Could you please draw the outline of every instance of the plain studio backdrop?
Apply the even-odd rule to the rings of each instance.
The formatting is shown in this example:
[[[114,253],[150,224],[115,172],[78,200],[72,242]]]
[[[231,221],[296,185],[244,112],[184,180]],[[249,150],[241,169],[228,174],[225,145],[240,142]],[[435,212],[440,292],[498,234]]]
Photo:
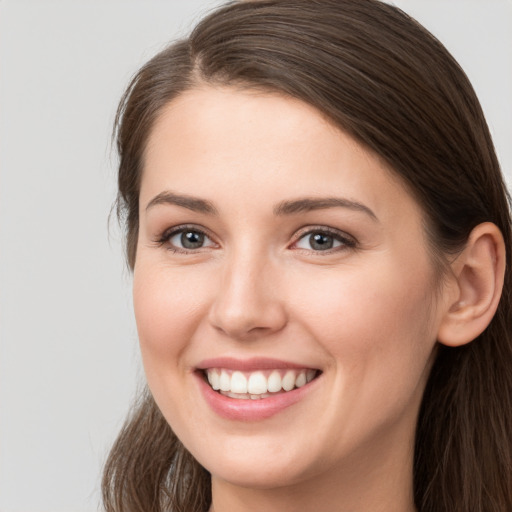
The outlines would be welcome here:
[[[108,217],[115,195],[115,157],[110,146],[111,127],[119,97],[135,70],[171,40],[187,33],[197,20],[220,1],[194,0],[0,0],[0,439],[0,512],[93,512],[100,508],[99,484],[102,465],[142,377],[130,296],[130,276],[124,266],[120,232],[114,221],[108,234]],[[419,20],[447,45],[471,78],[485,110],[505,174],[512,184],[512,4],[510,0],[404,0],[395,2]]]

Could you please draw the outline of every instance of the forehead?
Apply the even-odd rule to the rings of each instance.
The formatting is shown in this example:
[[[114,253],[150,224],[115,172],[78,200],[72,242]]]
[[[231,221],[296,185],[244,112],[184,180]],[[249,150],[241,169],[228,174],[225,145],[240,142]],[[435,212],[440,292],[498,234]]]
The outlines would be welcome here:
[[[328,120],[315,108],[299,100],[280,94],[230,88],[206,86],[188,91],[169,103],[162,111],[151,132],[146,149],[141,191],[141,203],[166,189],[187,193],[193,192],[206,198],[232,201],[237,197],[243,197],[242,204],[249,206],[252,197],[258,202],[282,200],[284,196],[323,196],[335,194],[355,199],[359,196],[378,210],[388,208],[390,199],[395,203],[399,199],[417,211],[418,206],[395,173],[376,155],[362,146]]]

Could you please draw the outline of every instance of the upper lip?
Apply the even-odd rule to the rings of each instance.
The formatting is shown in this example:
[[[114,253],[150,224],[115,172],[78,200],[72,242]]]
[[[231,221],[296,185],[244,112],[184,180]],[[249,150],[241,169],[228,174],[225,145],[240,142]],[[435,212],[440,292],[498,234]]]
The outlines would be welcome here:
[[[240,359],[229,357],[221,357],[217,358],[206,359],[197,364],[197,369],[204,370],[211,368],[219,368],[244,371],[250,371],[272,369],[317,369],[308,365],[294,363],[294,362],[280,360],[272,358],[260,357],[245,359]]]

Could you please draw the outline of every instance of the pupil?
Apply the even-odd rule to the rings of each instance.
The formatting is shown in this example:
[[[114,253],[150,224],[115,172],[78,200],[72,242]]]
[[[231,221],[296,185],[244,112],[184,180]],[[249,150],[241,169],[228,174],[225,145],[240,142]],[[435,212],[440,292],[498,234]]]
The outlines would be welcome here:
[[[319,233],[315,233],[310,236],[310,244],[313,249],[320,250],[327,250],[333,247],[333,237]]]
[[[204,235],[200,233],[196,232],[184,232],[181,236],[181,242],[183,247],[187,249],[192,249],[199,248],[203,245],[204,241]]]

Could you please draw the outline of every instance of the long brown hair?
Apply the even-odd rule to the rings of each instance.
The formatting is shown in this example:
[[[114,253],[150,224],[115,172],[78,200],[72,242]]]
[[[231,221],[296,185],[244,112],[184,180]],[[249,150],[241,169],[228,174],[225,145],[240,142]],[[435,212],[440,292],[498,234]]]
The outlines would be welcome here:
[[[203,19],[187,39],[174,43],[147,63],[133,79],[121,101],[116,122],[117,145],[120,157],[118,211],[126,226],[128,263],[134,267],[138,229],[139,191],[146,143],[161,108],[186,90],[201,84],[218,84],[281,92],[309,103],[370,150],[381,156],[405,183],[422,206],[427,219],[426,227],[435,258],[442,265],[444,255],[462,249],[472,229],[482,221],[494,222],[502,231],[507,249],[507,265],[503,295],[496,314],[488,328],[474,341],[459,348],[440,347],[425,391],[417,426],[414,460],[414,489],[416,506],[420,512],[510,512],[512,508],[512,364],[511,315],[511,226],[508,198],[489,132],[476,95],[463,71],[439,41],[401,10],[377,0],[256,0],[228,4]],[[103,496],[107,512],[207,511],[211,498],[209,474],[191,457],[173,433],[147,391],[136,406],[113,447],[104,471]]]

